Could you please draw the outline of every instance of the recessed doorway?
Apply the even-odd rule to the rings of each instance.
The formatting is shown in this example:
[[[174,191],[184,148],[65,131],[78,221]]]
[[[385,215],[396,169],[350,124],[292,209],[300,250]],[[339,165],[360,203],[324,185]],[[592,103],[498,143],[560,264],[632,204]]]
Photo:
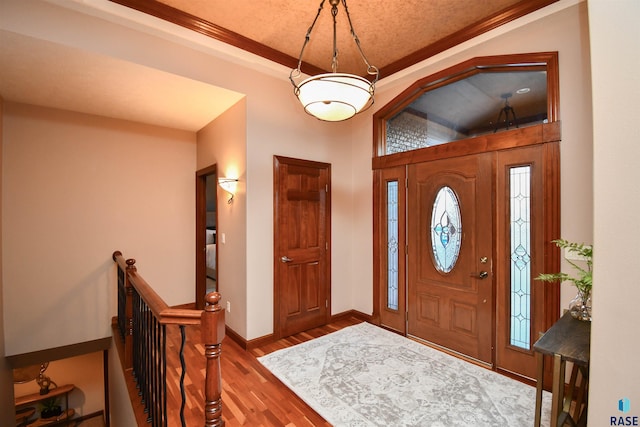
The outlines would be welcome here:
[[[197,309],[204,309],[204,299],[206,294],[215,291],[219,293],[217,237],[218,220],[217,197],[217,168],[215,164],[196,172],[196,258],[196,278],[195,301]]]
[[[533,347],[536,338],[559,318],[559,287],[535,285],[534,279],[541,271],[558,271],[560,259],[552,241],[560,235],[559,211],[560,125],[558,118],[558,73],[557,52],[538,53],[475,58],[416,82],[374,115],[374,319],[382,325],[498,371],[534,382],[536,363]]]

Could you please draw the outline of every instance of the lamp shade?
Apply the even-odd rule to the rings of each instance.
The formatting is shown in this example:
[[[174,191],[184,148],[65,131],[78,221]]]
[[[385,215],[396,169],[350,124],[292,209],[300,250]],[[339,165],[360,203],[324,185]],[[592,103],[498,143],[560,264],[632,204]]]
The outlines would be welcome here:
[[[330,121],[340,121],[348,119],[367,108],[373,104],[374,84],[363,77],[342,73],[325,73],[308,78],[295,87],[295,93],[306,112],[321,120]]]
[[[238,181],[238,179],[226,178],[219,178],[218,182],[219,182],[220,187],[233,196],[236,192]]]

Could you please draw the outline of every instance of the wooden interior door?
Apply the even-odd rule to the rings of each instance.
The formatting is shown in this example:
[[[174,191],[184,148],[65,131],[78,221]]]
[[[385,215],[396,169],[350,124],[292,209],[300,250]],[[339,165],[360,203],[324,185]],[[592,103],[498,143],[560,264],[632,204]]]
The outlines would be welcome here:
[[[274,298],[275,332],[278,337],[286,336],[328,323],[330,316],[330,256],[329,252],[330,220],[330,164],[274,156],[275,201],[274,214],[275,228],[274,251]]]
[[[407,200],[408,222],[408,334],[475,359],[488,365],[492,365],[493,285],[492,262],[493,251],[492,198],[492,153],[486,153],[409,165],[408,175],[408,196]],[[445,197],[448,193],[449,197],[445,211],[434,209],[437,197]],[[446,256],[441,259],[433,253],[437,245],[439,250],[444,248]],[[459,243],[459,252],[450,250]]]

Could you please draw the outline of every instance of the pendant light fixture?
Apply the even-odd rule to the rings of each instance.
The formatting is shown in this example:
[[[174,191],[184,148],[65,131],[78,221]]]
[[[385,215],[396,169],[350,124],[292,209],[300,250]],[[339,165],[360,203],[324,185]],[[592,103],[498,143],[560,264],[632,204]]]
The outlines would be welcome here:
[[[290,80],[294,88],[294,93],[302,104],[306,112],[321,120],[328,121],[339,121],[346,120],[367,109],[373,104],[375,85],[379,76],[379,70],[368,62],[360,45],[360,41],[354,30],[345,0],[329,0],[333,22],[333,53],[331,67],[333,72],[316,75],[306,79],[297,84],[295,79],[299,79],[302,74],[301,67],[304,50],[310,39],[311,33],[322,10],[326,0],[322,0],[315,18],[308,30],[299,57],[297,68],[292,70],[290,74]],[[337,72],[338,64],[338,55],[336,30],[338,7],[339,3],[343,4],[350,29],[350,33],[353,38],[362,59],[366,67],[367,74],[374,77],[371,81],[358,75]]]
[[[500,96],[505,100],[504,107],[500,110],[497,121],[495,126],[494,133],[496,133],[503,122],[506,126],[506,130],[509,130],[511,125],[514,124],[516,128],[519,128],[514,108],[509,104],[509,98],[512,97],[512,93],[505,93]],[[504,114],[504,119],[502,118]]]

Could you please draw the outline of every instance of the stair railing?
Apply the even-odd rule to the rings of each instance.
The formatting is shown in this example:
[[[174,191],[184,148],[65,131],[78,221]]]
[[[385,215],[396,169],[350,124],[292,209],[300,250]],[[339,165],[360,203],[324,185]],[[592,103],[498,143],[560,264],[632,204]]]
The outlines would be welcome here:
[[[186,426],[184,414],[186,400],[184,388],[184,380],[187,369],[184,357],[185,327],[191,325],[200,325],[205,352],[206,364],[204,414],[204,427],[214,427],[223,426],[221,393],[222,389],[220,365],[221,343],[225,334],[224,311],[219,304],[220,294],[216,292],[208,293],[205,298],[205,310],[178,309],[169,307],[137,272],[134,259],[125,259],[120,251],[115,251],[112,257],[117,266],[118,302],[117,325],[124,351],[120,354],[123,369],[132,369],[147,415],[147,423],[154,427],[167,427],[167,337],[166,326],[178,324],[181,335],[180,359],[182,371],[180,382],[181,398],[180,418],[182,426]]]

